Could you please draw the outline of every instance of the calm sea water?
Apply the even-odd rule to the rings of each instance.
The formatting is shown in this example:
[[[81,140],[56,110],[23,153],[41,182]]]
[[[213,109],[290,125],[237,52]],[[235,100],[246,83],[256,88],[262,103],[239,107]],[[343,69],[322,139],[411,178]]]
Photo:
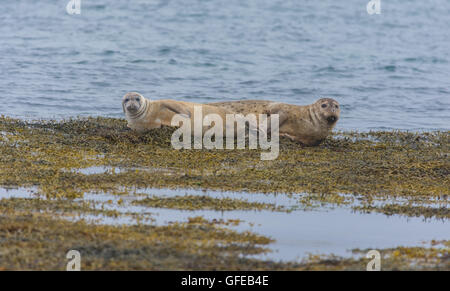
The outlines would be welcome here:
[[[367,0],[326,1],[272,0],[138,0],[91,1],[81,0],[81,15],[67,15],[65,8],[68,0],[12,1],[0,0],[0,114],[24,118],[58,118],[74,116],[100,116],[122,117],[121,98],[125,92],[135,90],[152,99],[170,98],[198,102],[245,99],[266,99],[298,104],[308,104],[323,96],[335,98],[342,104],[342,118],[336,128],[365,130],[376,129],[449,130],[450,118],[450,1],[446,0],[381,0],[382,10],[380,15],[369,15],[366,10]]]

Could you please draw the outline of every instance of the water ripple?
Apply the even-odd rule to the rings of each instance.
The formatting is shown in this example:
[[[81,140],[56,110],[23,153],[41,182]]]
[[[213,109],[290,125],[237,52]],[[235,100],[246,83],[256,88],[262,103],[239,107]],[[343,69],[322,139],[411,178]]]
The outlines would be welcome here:
[[[48,118],[84,115],[97,115],[121,117],[121,97],[126,91],[137,90],[154,99],[176,98],[189,101],[204,102],[245,99],[275,100],[297,104],[308,104],[320,97],[334,97],[342,104],[342,118],[338,124],[338,129],[367,129],[448,130],[450,105],[450,43],[448,37],[450,1],[436,0],[433,7],[420,0],[409,1],[407,6],[399,0],[388,4],[380,17],[367,15],[364,3],[358,0],[340,1],[282,1],[258,0],[200,1],[196,0],[176,1],[159,0],[151,1],[100,0],[95,3],[83,3],[82,14],[70,16],[65,13],[64,4],[49,0],[35,1],[17,0],[1,3],[4,14],[0,20],[0,93],[0,113],[18,117]],[[84,104],[93,98],[101,105],[96,108]],[[10,102],[26,98],[26,102]]]

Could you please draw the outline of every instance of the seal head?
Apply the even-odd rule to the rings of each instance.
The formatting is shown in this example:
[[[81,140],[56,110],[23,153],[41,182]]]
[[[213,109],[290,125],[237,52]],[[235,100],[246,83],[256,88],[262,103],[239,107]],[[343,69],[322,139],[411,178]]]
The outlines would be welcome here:
[[[130,92],[125,94],[122,100],[122,104],[123,110],[125,114],[128,118],[134,119],[138,118],[144,114],[148,105],[147,102],[148,100],[146,99],[140,94],[136,92]]]
[[[314,107],[316,107],[317,112],[320,117],[320,119],[326,121],[327,125],[331,127],[334,127],[338,120],[340,116],[340,108],[339,103],[335,100],[331,98],[321,98],[314,103]]]

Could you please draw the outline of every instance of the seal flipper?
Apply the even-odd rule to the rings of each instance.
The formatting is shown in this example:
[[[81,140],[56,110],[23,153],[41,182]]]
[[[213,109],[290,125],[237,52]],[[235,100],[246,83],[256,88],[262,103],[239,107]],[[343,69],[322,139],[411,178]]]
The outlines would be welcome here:
[[[282,107],[283,107],[283,104],[279,103],[271,103],[267,108],[265,112],[269,117],[274,114],[278,114],[279,116],[279,128],[286,122],[288,118],[288,114],[286,112]],[[267,130],[270,131],[271,131],[271,121],[268,125]]]

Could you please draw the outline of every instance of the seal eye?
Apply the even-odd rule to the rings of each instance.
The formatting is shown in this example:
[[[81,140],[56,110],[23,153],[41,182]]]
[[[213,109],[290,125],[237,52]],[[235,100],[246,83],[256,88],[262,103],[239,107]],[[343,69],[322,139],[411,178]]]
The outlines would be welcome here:
[[[129,101],[129,99],[127,97],[125,100],[125,103]]]
[[[321,106],[322,108],[326,108],[327,106],[327,104],[322,104]]]

